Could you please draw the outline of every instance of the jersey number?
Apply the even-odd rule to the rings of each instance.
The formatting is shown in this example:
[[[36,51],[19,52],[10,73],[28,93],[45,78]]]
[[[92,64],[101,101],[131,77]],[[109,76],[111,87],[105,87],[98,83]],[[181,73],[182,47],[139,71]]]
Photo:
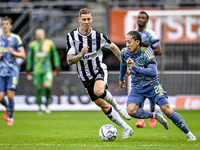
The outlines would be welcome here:
[[[162,89],[161,85],[156,86],[154,88],[157,95],[158,93],[160,97],[161,96],[163,95],[163,87]]]
[[[15,88],[17,83],[17,77],[13,77],[13,83],[12,87]]]

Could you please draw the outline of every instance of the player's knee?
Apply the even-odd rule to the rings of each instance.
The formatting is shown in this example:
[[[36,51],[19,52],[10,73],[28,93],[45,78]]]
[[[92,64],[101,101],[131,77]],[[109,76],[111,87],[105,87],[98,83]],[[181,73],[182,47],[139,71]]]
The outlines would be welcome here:
[[[127,107],[127,111],[130,116],[133,116],[136,112],[139,107],[139,106],[133,103],[129,104]]]
[[[104,93],[105,90],[103,89],[98,88],[100,89],[94,89],[94,92],[97,97],[101,97]]]
[[[8,99],[13,99],[15,94],[15,92],[11,90],[9,90],[8,89],[7,94]]]
[[[105,91],[105,87],[104,82],[99,82],[101,81],[97,82],[97,80],[94,87],[94,94],[98,97],[100,97],[105,96],[106,92]],[[102,83],[103,83],[103,84],[102,85]]]
[[[173,111],[169,104],[164,104],[166,105],[163,105],[160,107],[163,112],[164,112],[166,116],[170,116],[170,115]]]
[[[130,116],[133,116],[136,112],[136,110],[131,110],[127,111]]]
[[[4,98],[5,97],[0,97],[0,102],[2,102]]]
[[[137,110],[133,108],[127,107],[127,111],[130,116],[133,116],[136,112]]]
[[[0,101],[1,103],[4,99],[5,94],[2,93],[4,92],[0,93]]]

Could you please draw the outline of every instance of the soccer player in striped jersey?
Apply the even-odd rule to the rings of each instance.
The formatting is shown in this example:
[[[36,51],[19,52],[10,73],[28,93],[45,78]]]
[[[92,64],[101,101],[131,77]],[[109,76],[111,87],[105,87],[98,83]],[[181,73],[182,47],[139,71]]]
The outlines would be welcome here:
[[[20,36],[11,32],[12,26],[12,19],[6,16],[1,19],[1,27],[3,31],[2,35],[0,37],[0,98],[1,104],[5,106],[6,107],[6,111],[4,115],[4,119],[7,121],[7,125],[13,125],[14,121],[13,117],[14,111],[14,101],[15,91],[17,90],[18,86],[19,70],[18,66],[16,62],[16,57],[23,58],[24,60],[25,56],[25,53]],[[7,94],[8,100],[8,106],[6,100],[4,99],[5,95],[6,94]]]
[[[29,45],[29,53],[27,59],[27,63],[26,67],[27,71],[27,78],[28,80],[32,80],[32,76],[31,71],[33,67],[33,82],[36,87],[36,91],[37,103],[39,107],[39,109],[38,114],[42,114],[42,110],[41,106],[42,102],[42,89],[44,86],[44,92],[46,99],[45,105],[46,107],[45,113],[49,114],[50,112],[49,106],[51,98],[51,91],[53,80],[53,74],[54,76],[58,75],[58,73],[60,65],[60,58],[54,43],[52,40],[46,39],[45,38],[45,33],[44,29],[37,29],[36,28],[35,33],[36,40],[32,41]],[[52,59],[53,63],[51,61]],[[52,69],[55,68],[54,70]]]
[[[137,18],[137,22],[138,28],[137,30],[140,34],[143,42],[149,43],[151,48],[152,48],[155,55],[161,55],[162,51],[161,45],[158,37],[156,33],[151,29],[146,26],[146,23],[147,25],[149,19],[149,15],[144,11],[140,11]],[[138,121],[135,125],[137,126],[135,127],[142,127],[142,128],[146,126],[144,120],[142,119],[138,119]],[[156,124],[156,120],[152,118],[150,118],[149,121],[149,126],[152,128],[154,128]],[[155,111],[155,102],[154,104],[151,100],[150,103],[150,111],[153,112]]]
[[[91,28],[91,24],[93,20],[92,15],[90,10],[86,8],[82,8],[79,12],[78,20],[81,26],[73,30],[67,34],[67,43],[66,47],[67,51],[67,61],[69,65],[76,64],[77,68],[78,75],[84,86],[91,99],[96,105],[100,107],[107,117],[113,122],[118,125],[123,129],[123,133],[122,138],[128,138],[133,132],[132,128],[121,118],[119,114],[121,114],[125,119],[130,120],[131,117],[127,113],[126,109],[118,105],[116,101],[111,94],[107,89],[107,80],[108,76],[107,67],[102,61],[103,56],[102,49],[104,47],[110,49],[120,61],[121,60],[120,49],[113,43],[112,43],[106,35],[96,30]],[[112,109],[111,104],[113,107]]]
[[[120,73],[119,82],[120,88],[125,88],[125,81],[124,77],[127,70],[127,66],[130,69],[132,90],[131,90],[127,100],[127,110],[130,116],[141,119],[154,118],[159,122],[168,130],[169,126],[166,119],[165,119],[160,111],[154,112],[149,112],[142,109],[141,106],[144,102],[145,98],[148,98],[160,107],[160,108],[171,121],[186,134],[188,141],[196,141],[196,137],[191,133],[183,119],[179,114],[173,111],[168,101],[166,93],[159,82],[159,78],[157,74],[157,63],[152,49],[146,45],[149,43],[142,43],[140,33],[137,31],[130,31],[126,36],[126,47],[122,49],[121,56],[122,60],[120,66]]]

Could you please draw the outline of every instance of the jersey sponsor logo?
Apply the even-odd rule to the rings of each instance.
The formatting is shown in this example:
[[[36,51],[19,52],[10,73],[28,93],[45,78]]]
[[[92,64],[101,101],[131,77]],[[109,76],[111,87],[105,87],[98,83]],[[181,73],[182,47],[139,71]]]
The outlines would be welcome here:
[[[96,39],[92,39],[92,45],[96,45]]]
[[[38,58],[42,58],[48,55],[46,54],[48,53],[41,52],[39,52],[36,54]]]
[[[91,56],[87,55],[82,58],[84,59],[89,59],[90,57]]]
[[[0,47],[0,53],[4,53],[8,52],[8,49],[3,47]]]

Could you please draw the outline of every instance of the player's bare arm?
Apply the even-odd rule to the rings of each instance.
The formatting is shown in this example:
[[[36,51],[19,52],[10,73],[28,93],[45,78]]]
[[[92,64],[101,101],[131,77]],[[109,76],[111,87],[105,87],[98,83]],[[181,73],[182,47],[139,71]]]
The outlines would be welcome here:
[[[15,56],[21,58],[25,59],[23,58],[25,58],[25,53],[24,48],[20,49],[18,52],[13,50],[13,48],[9,47],[8,48],[9,53],[10,53]]]
[[[162,53],[162,49],[160,44],[156,46],[153,48],[153,50],[155,55],[161,55]]]
[[[81,49],[81,53],[80,53],[77,55],[72,54],[68,55],[67,56],[67,61],[69,65],[71,65],[77,63],[83,56],[84,58],[85,53],[88,51],[89,47],[90,46],[86,46]]]
[[[119,60],[120,62],[121,60],[121,53],[119,48],[113,43],[111,48],[110,49]]]

